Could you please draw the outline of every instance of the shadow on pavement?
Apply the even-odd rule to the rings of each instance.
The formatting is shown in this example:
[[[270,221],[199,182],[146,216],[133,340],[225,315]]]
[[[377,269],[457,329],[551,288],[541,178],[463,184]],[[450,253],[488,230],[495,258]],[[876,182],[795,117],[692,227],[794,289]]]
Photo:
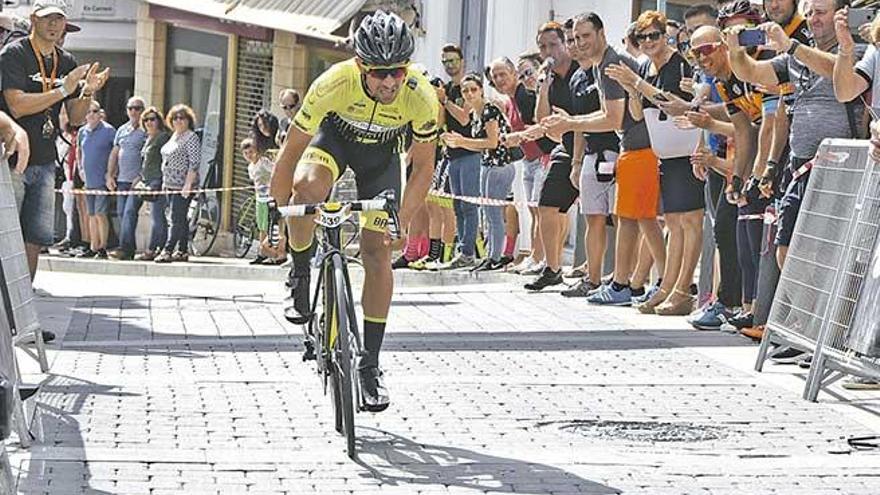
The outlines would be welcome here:
[[[551,493],[618,494],[622,491],[597,482],[582,478],[577,475],[553,466],[510,458],[483,454],[462,448],[418,443],[399,435],[371,428],[358,428],[369,430],[376,434],[376,438],[360,437],[357,463],[370,473],[365,475],[391,486],[447,486],[452,492],[454,487],[499,493],[528,493],[532,494]]]
[[[31,459],[23,463],[23,470],[19,473],[18,486],[18,493],[39,493],[54,492],[52,487],[64,487],[64,492],[72,494],[86,493],[90,495],[109,495],[113,493],[93,488],[90,484],[91,475],[88,463],[84,461],[86,457],[83,433],[89,429],[91,425],[82,425],[78,418],[87,418],[89,413],[87,405],[94,395],[109,395],[122,398],[137,396],[138,394],[116,391],[117,387],[103,385],[68,376],[55,375],[42,386],[37,400],[43,433],[43,442],[35,443],[33,447],[64,448],[67,459],[52,453],[52,459]]]

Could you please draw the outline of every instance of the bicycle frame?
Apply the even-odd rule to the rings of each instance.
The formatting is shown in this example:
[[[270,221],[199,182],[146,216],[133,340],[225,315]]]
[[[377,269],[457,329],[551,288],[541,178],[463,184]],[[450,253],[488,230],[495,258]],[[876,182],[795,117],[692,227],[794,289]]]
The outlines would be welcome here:
[[[351,211],[340,205],[339,211],[334,211],[330,208],[320,210],[314,222],[323,227],[320,242],[323,251],[320,255],[318,264],[320,268],[310,307],[317,309],[319,298],[322,298],[323,318],[335,316],[335,288],[330,281],[334,280],[334,272],[337,266],[341,268],[344,278],[348,300],[353,302],[351,283],[347,267],[348,259],[342,249],[341,235],[342,229],[351,215]],[[318,354],[318,370],[321,375],[325,393],[326,391],[328,374],[324,368],[325,364],[333,364],[334,360],[327,358],[334,348],[338,334],[337,322],[330,321],[330,334],[323,336],[323,322],[313,320],[311,324],[303,326],[304,336],[311,342]],[[354,356],[361,357],[363,352],[363,344],[360,330],[355,323],[349,326],[354,333],[349,344],[353,344],[352,352]],[[354,309],[351,305],[347,310],[349,321],[356,322]]]

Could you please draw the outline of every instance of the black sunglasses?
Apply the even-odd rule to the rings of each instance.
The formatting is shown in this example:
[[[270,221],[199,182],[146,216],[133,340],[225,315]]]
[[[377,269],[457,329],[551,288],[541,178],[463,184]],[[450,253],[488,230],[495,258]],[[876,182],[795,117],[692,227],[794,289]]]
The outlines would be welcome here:
[[[656,41],[660,40],[666,34],[658,31],[653,31],[655,32],[637,34],[635,37],[637,41],[643,41],[647,40]]]
[[[366,72],[369,76],[378,79],[383,80],[390,76],[394,79],[398,80],[403,78],[406,73],[406,67],[395,67],[393,68],[375,68],[367,69]]]
[[[143,121],[146,122],[156,122],[160,119],[158,117],[154,116],[149,116],[151,117],[147,117],[143,118]]]

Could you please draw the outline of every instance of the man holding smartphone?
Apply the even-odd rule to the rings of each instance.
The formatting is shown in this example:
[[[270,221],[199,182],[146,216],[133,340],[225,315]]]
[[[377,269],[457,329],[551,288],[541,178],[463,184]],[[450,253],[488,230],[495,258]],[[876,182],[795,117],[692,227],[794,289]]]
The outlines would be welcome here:
[[[838,44],[838,53],[833,70],[833,83],[835,95],[838,101],[843,103],[853,101],[870,89],[870,100],[871,105],[877,105],[880,101],[880,51],[873,45],[869,46],[860,60],[855,63],[855,42],[849,17],[850,13],[847,7],[836,12],[834,20],[835,33]],[[876,34],[880,29],[880,23],[875,19],[870,26],[871,38],[877,39]],[[878,107],[873,106],[872,110],[875,115]]]
[[[791,132],[789,138],[791,153],[790,167],[793,177],[783,198],[777,241],[777,259],[781,268],[784,263],[794,226],[808,178],[812,160],[821,141],[826,138],[851,138],[858,134],[861,112],[858,107],[845,105],[836,101],[831,80],[836,58],[837,42],[834,24],[835,9],[845,0],[807,0],[804,4],[806,16],[816,44],[816,48],[809,47],[789,37],[779,25],[770,23],[763,25],[772,46],[780,55],[770,61],[756,61],[745,55],[745,51],[738,43],[737,30],[726,36],[731,52],[730,60],[735,73],[751,83],[770,87],[788,83],[795,84],[794,102],[791,108]],[[852,48],[860,57],[866,47]]]

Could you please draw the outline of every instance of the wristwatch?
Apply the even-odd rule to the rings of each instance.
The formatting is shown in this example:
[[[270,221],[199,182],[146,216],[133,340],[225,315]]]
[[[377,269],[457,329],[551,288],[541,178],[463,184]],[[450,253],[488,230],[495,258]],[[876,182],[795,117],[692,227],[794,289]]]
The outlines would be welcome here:
[[[793,57],[798,47],[801,45],[799,41],[795,39],[791,39],[791,44],[789,48],[786,52],[789,55]]]

